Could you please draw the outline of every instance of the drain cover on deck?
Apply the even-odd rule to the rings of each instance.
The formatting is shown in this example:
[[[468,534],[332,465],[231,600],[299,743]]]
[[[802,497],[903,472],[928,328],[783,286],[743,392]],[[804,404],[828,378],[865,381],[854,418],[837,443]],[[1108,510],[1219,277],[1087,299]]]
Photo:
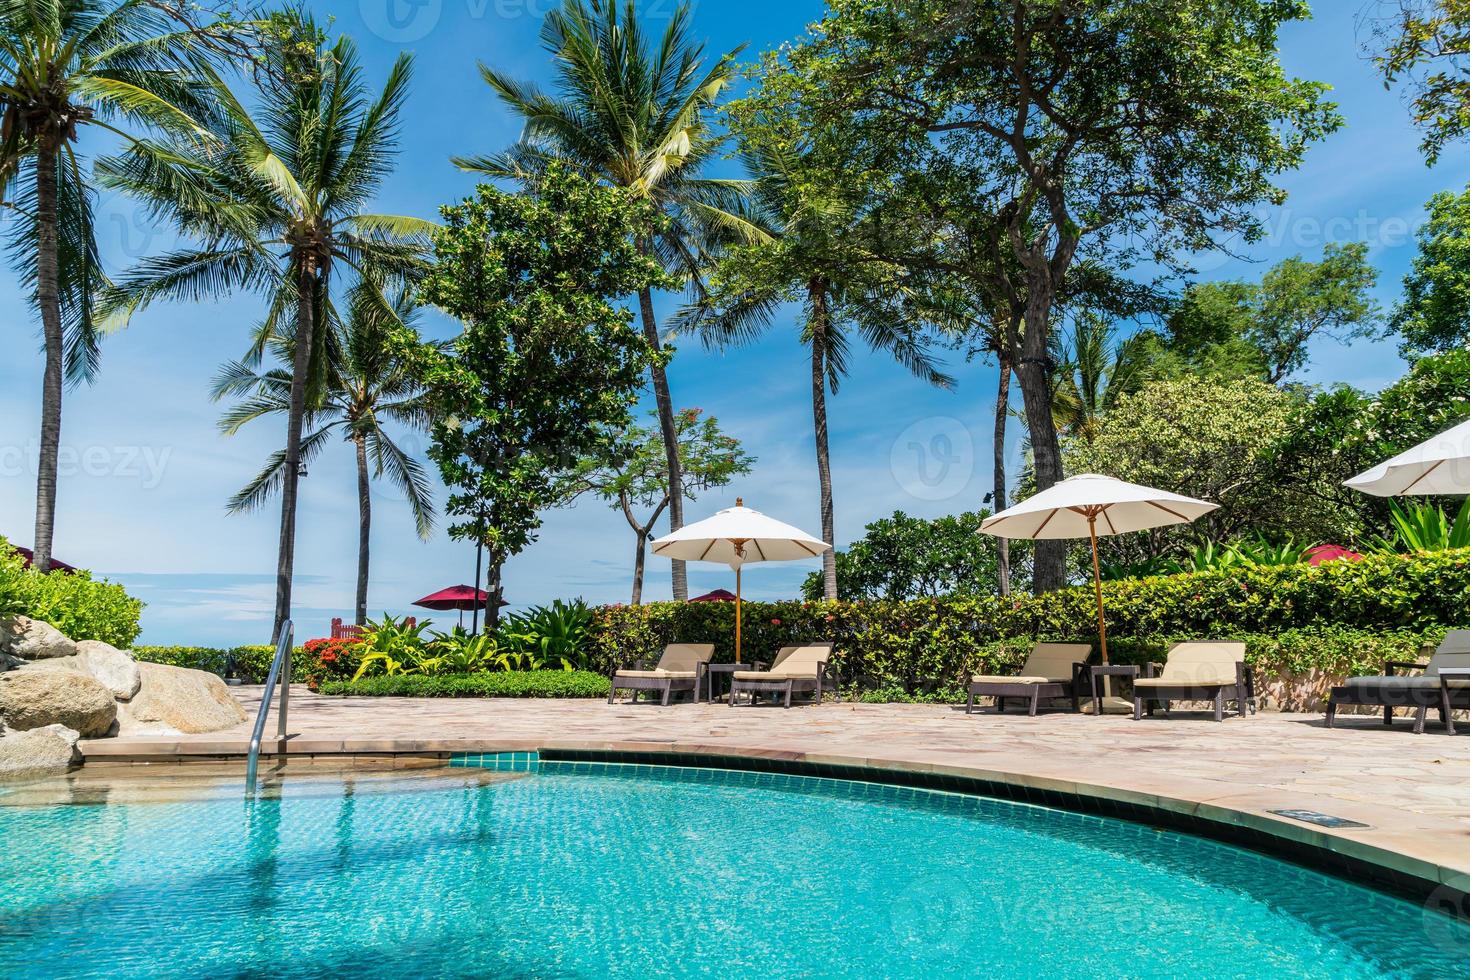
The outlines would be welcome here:
[[[1270,813],[1330,829],[1361,828],[1368,828],[1367,824],[1314,811],[1297,809],[1279,809],[1269,811]]]

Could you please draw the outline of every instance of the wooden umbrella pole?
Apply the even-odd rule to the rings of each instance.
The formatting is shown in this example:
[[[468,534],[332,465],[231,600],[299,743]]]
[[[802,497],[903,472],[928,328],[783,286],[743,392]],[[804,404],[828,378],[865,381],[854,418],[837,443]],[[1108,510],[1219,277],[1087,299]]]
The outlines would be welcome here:
[[[735,661],[738,665],[741,661],[741,632],[742,628],[741,567],[736,566],[736,609],[735,632]]]

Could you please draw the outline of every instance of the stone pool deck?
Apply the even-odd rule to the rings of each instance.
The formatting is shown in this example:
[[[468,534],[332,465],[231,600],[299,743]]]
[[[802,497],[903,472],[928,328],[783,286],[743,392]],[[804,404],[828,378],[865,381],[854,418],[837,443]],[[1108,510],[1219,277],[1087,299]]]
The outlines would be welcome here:
[[[972,716],[947,706],[838,704],[781,709],[679,704],[668,708],[587,701],[372,699],[323,698],[293,686],[289,717],[288,758],[350,757],[381,766],[383,755],[555,749],[729,756],[963,776],[1009,785],[1094,797],[1195,816],[1306,843],[1467,893],[1470,880],[1470,725],[1451,738],[1433,720],[1426,734],[1414,736],[1406,719],[1387,730],[1375,716],[1341,716],[1336,730],[1325,730],[1321,716],[1264,713],[1217,723],[1200,713],[1178,713],[1135,722],[1127,717],[1044,713],[1036,718],[990,711]],[[198,762],[237,759],[248,747],[249,725],[229,731],[195,736],[117,738],[82,742],[88,765]],[[1281,809],[1309,810],[1366,824],[1362,829],[1326,829],[1270,813]],[[253,720],[260,689],[239,688]]]

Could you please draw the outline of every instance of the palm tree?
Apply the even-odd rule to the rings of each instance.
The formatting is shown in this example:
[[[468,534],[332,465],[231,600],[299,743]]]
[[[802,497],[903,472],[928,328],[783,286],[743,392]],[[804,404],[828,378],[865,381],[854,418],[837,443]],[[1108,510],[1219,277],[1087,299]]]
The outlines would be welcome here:
[[[1141,337],[1134,335],[1119,342],[1115,341],[1116,330],[1107,319],[1092,311],[1081,311],[1075,318],[1072,330],[1065,340],[1054,333],[1053,359],[1059,366],[1055,376],[1052,400],[1054,423],[1059,433],[1091,443],[1098,433],[1103,418],[1122,396],[1135,390],[1148,379],[1148,367]]]
[[[828,435],[827,393],[836,394],[848,370],[851,335],[855,332],[871,349],[885,351],[924,381],[947,388],[954,382],[938,369],[915,317],[904,315],[905,295],[900,270],[867,247],[868,227],[840,190],[826,197],[803,171],[804,159],[788,150],[746,147],[743,154],[748,171],[754,176],[752,197],[743,219],[765,237],[760,243],[730,247],[710,275],[711,289],[703,301],[682,311],[680,319],[698,329],[707,344],[722,346],[751,342],[770,327],[777,311],[787,302],[801,303],[804,312],[800,340],[809,350],[811,391],[823,541],[836,544]],[[837,599],[835,556],[830,548],[823,556],[824,595]]]
[[[351,296],[346,326],[334,324],[340,333],[328,366],[324,397],[309,404],[303,421],[308,433],[302,438],[300,460],[305,467],[337,432],[355,448],[359,514],[358,569],[355,614],[358,626],[366,622],[370,559],[371,479],[386,477],[405,497],[414,514],[418,535],[427,541],[435,523],[431,482],[419,462],[401,448],[383,426],[390,421],[416,431],[427,431],[432,423],[424,390],[405,360],[397,356],[388,339],[397,325],[413,326],[419,315],[405,290],[393,298],[391,314],[385,314],[368,287],[358,287]],[[213,398],[237,397],[243,399],[224,414],[219,426],[231,436],[248,423],[265,416],[285,414],[290,411],[292,373],[282,369],[261,371],[248,359],[227,364],[213,385]],[[261,506],[282,487],[285,470],[285,451],[276,451],[259,474],[229,501],[230,512],[251,511]],[[295,359],[288,343],[272,344],[280,360],[289,365]]]
[[[267,47],[255,117],[215,74],[205,74],[212,94],[221,106],[212,143],[142,142],[125,155],[98,162],[103,185],[128,191],[201,244],[145,260],[119,279],[108,300],[123,318],[158,300],[204,301],[242,288],[265,293],[269,305],[255,344],[258,352],[274,338],[289,343],[293,355],[282,472],[275,634],[290,614],[299,472],[308,390],[323,390],[333,332],[316,328],[331,318],[332,287],[339,265],[388,316],[394,311],[382,288],[414,279],[424,270],[426,241],[433,224],[416,218],[362,213],[391,171],[399,118],[411,75],[411,57],[400,54],[376,98],[366,86],[354,43],[345,36],[329,44],[309,13],[297,9],[276,16],[276,42]]]
[[[22,269],[21,279],[40,315],[45,350],[33,565],[44,572],[50,566],[53,544],[64,381],[91,381],[98,368],[98,339],[92,299],[106,281],[98,259],[91,207],[78,142],[85,128],[101,129],[132,139],[124,127],[192,133],[207,110],[207,100],[187,68],[190,54],[236,35],[236,27],[220,23],[201,28],[182,21],[147,0],[0,0],[0,193],[13,215],[8,244]]]
[[[702,168],[717,157],[724,139],[711,131],[707,119],[721,90],[734,78],[739,47],[705,68],[703,45],[693,40],[691,6],[680,2],[657,44],[650,46],[638,21],[633,0],[626,0],[620,15],[617,0],[567,0],[545,19],[541,38],[558,65],[555,95],[481,64],[481,75],[510,110],[525,118],[522,140],[501,154],[454,159],[462,169],[534,186],[550,161],[561,160],[592,178],[639,191],[655,203],[669,220],[640,244],[668,270],[697,285],[699,270],[708,264],[707,248],[715,238],[752,232],[735,213],[745,182],[700,178]],[[665,367],[660,360],[650,370],[671,485],[681,485],[678,433]],[[650,289],[642,290],[638,299],[644,336],[656,350],[662,347]],[[687,599],[687,579],[683,561],[673,562],[673,598]],[[683,498],[674,494],[669,509],[671,530],[683,526]]]

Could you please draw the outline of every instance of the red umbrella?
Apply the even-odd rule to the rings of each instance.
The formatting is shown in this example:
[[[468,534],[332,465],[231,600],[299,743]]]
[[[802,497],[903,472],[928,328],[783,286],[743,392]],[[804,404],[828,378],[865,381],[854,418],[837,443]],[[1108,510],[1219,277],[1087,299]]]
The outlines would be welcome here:
[[[413,605],[438,611],[458,610],[461,614],[461,626],[464,611],[484,608],[489,604],[491,596],[488,592],[465,585],[460,585],[447,588],[416,601]],[[498,604],[503,607],[509,604],[503,599]]]
[[[1341,546],[1332,544],[1323,544],[1310,549],[1307,553],[1309,565],[1315,566],[1332,561],[1341,560],[1356,561],[1361,560],[1364,556]]]
[[[23,560],[24,567],[30,568],[34,555],[31,549],[11,545],[14,551],[18,553]],[[52,557],[50,567],[51,571],[77,572],[76,567]]]
[[[724,589],[717,589],[713,591],[693,598],[687,601],[694,602],[726,602],[735,601],[736,597],[734,594]]]

